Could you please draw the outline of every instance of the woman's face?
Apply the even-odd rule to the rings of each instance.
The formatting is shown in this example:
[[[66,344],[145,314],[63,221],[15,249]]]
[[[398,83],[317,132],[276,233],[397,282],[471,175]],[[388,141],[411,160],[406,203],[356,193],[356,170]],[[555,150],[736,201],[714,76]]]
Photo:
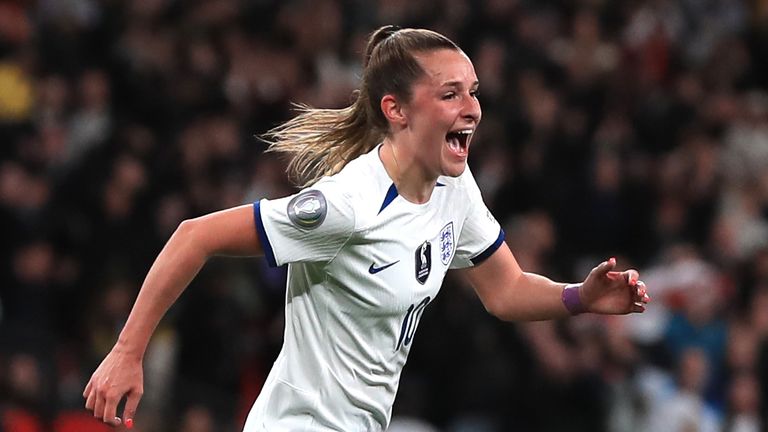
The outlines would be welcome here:
[[[481,108],[477,98],[478,80],[471,62],[463,52],[449,49],[444,49],[425,53],[418,53],[415,57],[426,74],[413,84],[411,101],[404,106],[403,110],[406,120],[405,131],[416,161],[423,166],[428,176],[444,175],[454,177],[461,175],[465,169],[471,140],[481,118]]]

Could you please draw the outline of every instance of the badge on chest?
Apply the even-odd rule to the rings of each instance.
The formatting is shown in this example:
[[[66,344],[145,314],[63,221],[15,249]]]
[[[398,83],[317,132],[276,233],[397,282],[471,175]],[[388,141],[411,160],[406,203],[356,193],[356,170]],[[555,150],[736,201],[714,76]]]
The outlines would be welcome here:
[[[449,265],[452,259],[455,247],[453,224],[452,222],[448,222],[441,230],[439,237],[440,251],[440,255],[441,261],[443,265]]]
[[[431,269],[431,244],[429,241],[425,241],[415,250],[415,275],[418,282],[423,285],[428,279]]]

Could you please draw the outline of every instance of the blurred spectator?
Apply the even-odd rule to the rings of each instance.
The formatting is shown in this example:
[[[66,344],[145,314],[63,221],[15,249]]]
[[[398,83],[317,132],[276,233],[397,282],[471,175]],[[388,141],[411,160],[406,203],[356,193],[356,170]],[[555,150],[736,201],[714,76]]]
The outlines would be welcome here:
[[[5,122],[14,122],[27,120],[32,112],[33,88],[30,78],[19,64],[15,63],[8,62],[4,63],[0,63],[0,96],[0,121]]]
[[[723,430],[727,432],[758,432],[761,430],[759,390],[754,375],[746,373],[739,373],[733,379],[728,394],[728,415],[725,426]]]
[[[66,152],[62,162],[66,165],[77,164],[94,146],[102,144],[109,138],[111,131],[111,123],[109,78],[101,71],[92,70],[82,74],[79,84],[79,108],[72,116]]]
[[[714,432],[720,431],[722,422],[718,412],[710,405],[705,402],[703,394],[707,379],[709,364],[706,353],[696,348],[689,348],[682,353],[677,368],[675,388],[668,398],[657,402],[658,404],[652,417],[651,427],[649,430],[661,432],[685,432],[689,431]]]

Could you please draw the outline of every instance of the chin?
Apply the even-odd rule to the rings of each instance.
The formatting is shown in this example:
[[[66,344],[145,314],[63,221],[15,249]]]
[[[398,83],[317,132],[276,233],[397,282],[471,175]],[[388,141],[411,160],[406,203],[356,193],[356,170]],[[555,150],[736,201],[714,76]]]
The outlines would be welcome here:
[[[463,174],[466,169],[466,161],[461,163],[454,163],[444,166],[442,175],[449,177],[458,177]]]

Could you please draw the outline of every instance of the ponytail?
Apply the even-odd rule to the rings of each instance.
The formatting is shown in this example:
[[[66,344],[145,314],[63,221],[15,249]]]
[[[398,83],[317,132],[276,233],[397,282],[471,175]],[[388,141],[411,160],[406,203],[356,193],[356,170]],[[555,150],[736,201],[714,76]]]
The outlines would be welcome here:
[[[303,104],[295,106],[299,113],[296,117],[272,129],[264,136],[269,146],[267,151],[287,154],[291,157],[287,169],[289,179],[300,187],[307,187],[323,177],[337,173],[350,161],[374,148],[384,137],[384,132],[372,127],[365,105],[358,94],[357,100],[350,106],[342,109],[316,109]]]

